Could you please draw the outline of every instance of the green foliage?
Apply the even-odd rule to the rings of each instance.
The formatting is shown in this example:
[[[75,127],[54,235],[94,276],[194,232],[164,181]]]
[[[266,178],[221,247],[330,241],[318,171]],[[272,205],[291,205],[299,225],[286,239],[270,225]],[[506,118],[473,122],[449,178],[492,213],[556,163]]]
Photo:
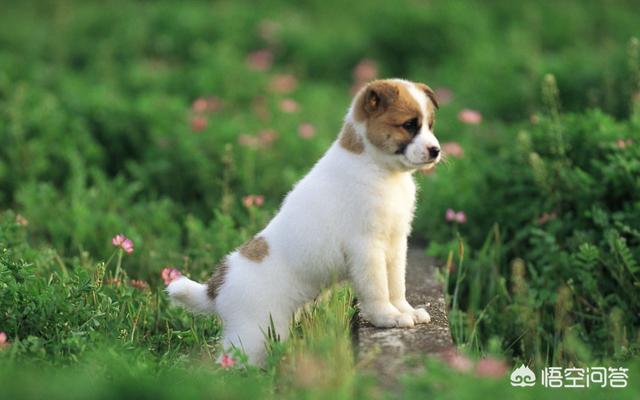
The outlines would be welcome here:
[[[212,367],[220,326],[214,318],[193,317],[167,304],[159,274],[168,265],[203,281],[220,258],[263,227],[293,183],[306,172],[334,140],[349,101],[354,67],[365,57],[376,61],[380,76],[400,76],[452,90],[453,98],[439,110],[436,132],[441,142],[460,141],[466,153],[461,160],[452,158],[434,174],[421,179],[422,189],[413,238],[429,241],[432,253],[450,260],[443,274],[450,285],[452,330],[458,344],[475,354],[497,353],[541,364],[581,364],[595,358],[626,359],[638,353],[639,198],[640,50],[636,36],[640,10],[631,3],[565,1],[560,5],[554,3],[487,1],[481,7],[470,1],[413,2],[313,0],[300,3],[231,1],[205,2],[68,1],[11,3],[3,6],[0,24],[0,331],[7,332],[11,346],[0,350],[0,397],[103,398],[142,397],[165,398],[240,397],[343,398],[382,396],[381,389],[356,369],[347,332],[352,310],[349,290],[340,288],[299,314],[288,342],[270,341],[271,356],[266,370],[245,369],[225,371]],[[433,366],[435,374],[406,383],[406,394],[422,398],[423,389],[440,397],[447,368]],[[217,110],[205,112],[206,126],[194,129],[194,100],[213,97],[221,101]],[[263,48],[273,54],[273,65],[262,72],[248,66],[248,55]],[[468,395],[479,385],[495,386],[468,375],[451,392],[451,399]],[[132,255],[115,252],[109,240],[121,231],[133,240],[136,249]],[[296,76],[298,85],[286,94],[273,89],[271,81],[282,73]],[[456,116],[463,107],[481,111],[485,122],[478,126],[464,125]],[[448,207],[466,211],[468,223],[457,227],[442,222]],[[254,146],[242,141],[270,129],[278,135],[274,141]],[[245,207],[241,199],[250,194],[264,194],[264,206]],[[305,140],[295,132],[305,121],[315,126],[315,136]],[[300,104],[298,112],[284,112],[279,103],[288,98]],[[151,288],[139,290],[131,279],[146,281]],[[534,117],[538,124],[519,122]]]
[[[542,364],[586,363],[595,358],[628,358],[640,351],[640,304],[637,294],[640,283],[639,265],[640,259],[640,154],[638,127],[631,122],[617,122],[597,110],[585,113],[560,115],[553,113],[519,132],[517,146],[507,146],[502,136],[492,143],[471,138],[469,146],[489,149],[481,160],[471,156],[457,162],[456,171],[443,171],[433,183],[433,190],[423,209],[429,211],[420,221],[435,221],[428,231],[445,243],[451,231],[442,229],[442,217],[448,198],[439,191],[459,174],[467,175],[466,192],[481,195],[456,199],[455,207],[469,211],[469,226],[460,226],[461,232],[473,250],[465,262],[458,260],[459,268],[451,273],[450,290],[453,297],[452,326],[458,342],[482,351],[492,337],[501,337],[505,349],[515,357]],[[452,246],[431,244],[431,253],[445,258]],[[491,231],[485,240],[482,230]]]

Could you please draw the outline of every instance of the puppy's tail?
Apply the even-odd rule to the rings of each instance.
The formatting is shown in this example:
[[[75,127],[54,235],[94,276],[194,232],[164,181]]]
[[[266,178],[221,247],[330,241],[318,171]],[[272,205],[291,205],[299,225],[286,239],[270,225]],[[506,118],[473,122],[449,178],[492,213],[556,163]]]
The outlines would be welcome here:
[[[166,290],[172,301],[186,308],[192,312],[202,314],[210,314],[214,312],[214,303],[208,294],[208,286],[191,280],[183,276],[181,276],[170,283]]]

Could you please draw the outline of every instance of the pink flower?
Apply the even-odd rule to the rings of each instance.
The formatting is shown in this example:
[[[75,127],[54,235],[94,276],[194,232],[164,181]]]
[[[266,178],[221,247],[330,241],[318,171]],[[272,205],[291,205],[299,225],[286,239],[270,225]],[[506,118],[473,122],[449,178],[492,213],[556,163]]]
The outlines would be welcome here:
[[[253,195],[250,195],[243,197],[243,205],[248,208],[252,207],[254,203],[254,199]]]
[[[207,99],[201,97],[197,99],[192,103],[192,110],[197,113],[202,113],[206,111],[207,109]]]
[[[467,219],[466,218],[466,214],[462,211],[457,212],[450,208],[446,210],[445,217],[446,221],[451,222],[456,222],[462,224],[466,223]]]
[[[119,234],[112,238],[112,244],[117,247],[121,245],[126,239],[126,238],[123,234]]]
[[[126,239],[121,245],[122,248],[126,253],[131,254],[133,251],[133,243],[130,239]]]
[[[306,123],[301,123],[298,127],[298,133],[301,138],[306,139],[311,139],[314,135],[315,137],[315,127],[310,123],[304,122]]]
[[[273,55],[271,51],[267,49],[263,49],[252,52],[248,55],[246,61],[249,67],[250,68],[257,71],[264,71],[270,68],[272,64],[273,60]]]
[[[289,93],[296,89],[298,82],[295,76],[288,74],[280,74],[274,76],[270,81],[269,87],[272,92],[279,93]]]
[[[220,366],[223,368],[229,368],[234,366],[235,364],[235,360],[230,356],[226,354],[224,354],[221,359],[220,362]]]
[[[555,211],[550,213],[544,212],[539,218],[538,216],[537,222],[539,225],[543,225],[552,220],[558,219],[557,218],[557,214]]]
[[[482,377],[499,378],[503,376],[507,373],[508,369],[507,364],[502,360],[494,358],[484,358],[477,362],[475,369],[476,374]]]
[[[359,83],[365,83],[374,79],[378,76],[378,69],[377,64],[374,60],[370,59],[362,59],[355,67],[353,71],[353,76],[355,81]]]
[[[445,217],[446,221],[453,222],[451,221],[455,221],[456,217],[456,212],[452,209],[450,208],[446,210]]]
[[[27,226],[29,223],[29,221],[20,214],[16,214],[16,219],[15,217],[16,222],[18,225]]]
[[[218,110],[221,106],[221,102],[219,98],[212,96],[207,98],[201,97],[197,98],[192,104],[192,109],[195,113],[200,114],[207,112],[214,112]]]
[[[459,352],[455,348],[451,348],[441,353],[440,358],[453,369],[462,372],[468,372],[473,368],[473,364],[471,360],[467,357]]]
[[[149,287],[148,283],[142,280],[140,280],[132,279],[130,283],[135,288],[143,291],[149,288]]]
[[[448,104],[452,101],[453,97],[453,92],[449,88],[443,87],[439,87],[434,90],[437,98],[440,105],[444,105]]]
[[[0,350],[2,350],[2,349],[10,346],[10,342],[8,341],[8,337],[6,333],[4,332],[0,332]]]
[[[259,207],[263,205],[264,203],[264,196],[262,195],[248,195],[244,197],[243,198],[243,205],[248,208],[250,208],[254,206]]]
[[[616,146],[620,149],[624,149],[627,147],[632,145],[633,143],[632,139],[628,139],[626,140],[622,139],[618,139],[617,141],[616,139]]]
[[[170,267],[166,267],[161,271],[161,276],[165,284],[165,285],[169,285],[172,281],[178,278],[182,275],[180,271],[177,269]]]
[[[469,109],[464,109],[458,113],[458,119],[462,122],[466,124],[472,124],[476,125],[481,123],[482,121],[482,115],[477,111]]]
[[[206,117],[202,116],[196,116],[191,119],[191,130],[194,132],[201,132],[205,130],[208,124],[208,121]]]
[[[446,142],[441,145],[441,147],[443,151],[446,155],[448,155],[452,156],[456,158],[462,158],[464,154],[464,150],[461,145],[457,142]]]
[[[299,109],[299,105],[295,100],[291,99],[285,99],[280,102],[280,109],[284,112],[289,113],[293,113],[298,111]]]
[[[260,131],[257,136],[258,136],[258,140],[260,145],[263,147],[269,147],[278,137],[278,136],[277,132],[271,129],[267,129]]]
[[[134,245],[132,241],[122,234],[119,234],[112,238],[112,243],[115,247],[119,247],[123,249],[126,253],[130,254],[134,251],[133,247]]]

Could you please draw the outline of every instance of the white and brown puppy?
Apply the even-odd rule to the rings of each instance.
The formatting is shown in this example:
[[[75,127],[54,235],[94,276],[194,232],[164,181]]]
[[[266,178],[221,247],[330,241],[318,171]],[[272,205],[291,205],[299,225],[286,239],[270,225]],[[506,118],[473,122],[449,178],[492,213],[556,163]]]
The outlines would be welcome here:
[[[336,279],[349,278],[356,292],[364,317],[377,327],[411,327],[418,323],[427,323],[431,319],[426,310],[413,308],[405,299],[405,274],[407,243],[414,211],[416,189],[412,176],[414,170],[432,167],[440,160],[440,145],[433,133],[434,113],[438,106],[433,92],[427,85],[398,79],[372,81],[356,95],[346,116],[344,125],[337,139],[325,154],[286,197],[280,210],[265,228],[247,243],[224,258],[207,284],[198,283],[183,277],[172,282],[167,290],[173,300],[198,313],[217,313],[223,321],[223,345],[225,349],[236,347],[245,350],[251,363],[262,364],[266,353],[265,335],[272,319],[277,333],[282,339],[287,337],[291,317],[300,306],[316,297],[321,290]]]

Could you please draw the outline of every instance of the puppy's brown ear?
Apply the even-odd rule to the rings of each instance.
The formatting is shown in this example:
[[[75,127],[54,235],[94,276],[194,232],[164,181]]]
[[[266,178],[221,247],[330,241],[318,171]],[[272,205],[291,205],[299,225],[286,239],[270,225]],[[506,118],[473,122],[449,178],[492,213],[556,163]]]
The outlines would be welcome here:
[[[436,109],[439,109],[439,106],[435,92],[428,85],[421,83],[417,83],[416,86],[425,92],[426,96],[427,95],[434,105]]]
[[[368,117],[374,115],[384,112],[394,100],[398,97],[399,93],[397,86],[392,83],[383,81],[374,81],[369,83],[361,96],[358,107],[361,110],[364,117]]]

